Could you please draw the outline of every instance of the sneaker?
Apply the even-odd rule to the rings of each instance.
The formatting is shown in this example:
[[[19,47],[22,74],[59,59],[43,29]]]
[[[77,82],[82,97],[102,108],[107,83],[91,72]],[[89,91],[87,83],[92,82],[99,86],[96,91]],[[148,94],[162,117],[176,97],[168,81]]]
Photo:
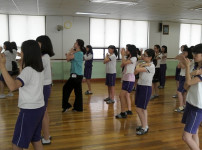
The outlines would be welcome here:
[[[132,111],[128,110],[127,112],[126,110],[127,115],[133,115]]]
[[[108,97],[103,100],[105,101],[109,101],[111,99]]]
[[[74,108],[73,107],[72,111],[77,112],[83,112],[83,110],[78,110]]]
[[[150,100],[154,99],[155,97],[155,95],[152,95],[150,98]]]
[[[11,92],[6,95],[9,97],[11,97],[15,95]]]
[[[51,140],[50,139],[46,140],[43,138],[42,137],[41,141],[43,145],[47,145],[51,144]]]
[[[158,95],[154,95],[154,98],[158,98],[160,96]]]
[[[160,86],[157,88],[161,89],[164,89],[164,86]]]
[[[136,129],[136,131],[138,131],[142,129],[142,126],[137,126]]]
[[[52,140],[52,136],[49,136],[49,140]],[[41,139],[45,137],[43,136],[41,136]]]
[[[179,107],[177,108],[173,111],[183,113],[184,111],[184,107]]]
[[[135,133],[138,135],[143,135],[149,132],[147,131],[150,129],[144,129],[142,128]]]
[[[117,120],[118,119],[127,118],[127,113],[125,112],[121,112],[121,113],[115,116]]]
[[[116,102],[115,101],[110,99],[111,100],[106,101],[107,104],[111,104]]]
[[[6,95],[5,94],[1,94],[0,97],[0,99],[6,98]]]
[[[173,95],[172,98],[178,98],[178,97],[177,93],[176,95]]]
[[[92,92],[87,90],[85,93],[85,95],[87,95],[94,94]]]

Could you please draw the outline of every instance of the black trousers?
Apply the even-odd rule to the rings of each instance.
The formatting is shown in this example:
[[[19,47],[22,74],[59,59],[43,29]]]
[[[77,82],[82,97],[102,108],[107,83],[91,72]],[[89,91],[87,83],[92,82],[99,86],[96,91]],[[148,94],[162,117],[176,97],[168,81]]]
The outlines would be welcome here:
[[[64,85],[63,88],[63,92],[62,107],[63,109],[67,109],[71,107],[72,107],[72,106],[69,102],[69,98],[73,89],[74,89],[75,97],[75,101],[73,107],[75,107],[72,109],[79,111],[83,111],[83,105],[82,88],[82,82],[83,76],[79,75],[78,74],[76,78],[74,78],[70,77]]]

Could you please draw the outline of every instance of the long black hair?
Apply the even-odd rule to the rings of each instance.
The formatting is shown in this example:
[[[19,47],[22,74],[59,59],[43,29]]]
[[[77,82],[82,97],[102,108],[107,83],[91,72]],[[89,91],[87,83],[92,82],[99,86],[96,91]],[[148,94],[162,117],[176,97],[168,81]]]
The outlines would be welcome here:
[[[128,46],[128,50],[130,53],[131,57],[137,57],[137,55],[136,46],[134,45],[130,45]],[[129,58],[129,56],[126,57]]]
[[[13,49],[17,51],[18,49],[16,43],[17,42],[12,42],[10,43],[12,48]]]
[[[77,39],[76,41],[78,44],[82,52],[85,54],[86,50],[84,46],[84,41],[81,39]]]
[[[162,48],[164,48],[164,53],[167,53],[167,46],[163,45]]]
[[[195,54],[202,54],[202,44],[198,44],[194,46],[192,50],[192,53]],[[197,68],[199,64],[198,62],[195,62],[195,68]]]
[[[13,53],[12,46],[11,48],[11,43],[8,41],[6,41],[4,42],[5,50],[7,50],[11,53]]]
[[[93,49],[91,45],[87,45],[86,47],[90,50],[88,52],[87,49],[85,53],[88,55],[88,54],[92,54],[93,56],[93,50],[91,49]]]
[[[155,46],[158,50],[159,48],[159,53],[161,53],[161,49],[160,45],[154,45],[154,48]]]
[[[29,66],[31,67],[38,72],[42,72],[44,68],[43,69],[42,58],[41,51],[38,43],[34,40],[27,40],[22,43],[21,49],[23,53],[22,68],[28,67]]]
[[[47,54],[51,57],[55,55],[53,49],[52,43],[49,37],[45,35],[44,35],[37,37],[36,41],[40,43],[41,43],[41,51],[42,55]]]
[[[156,67],[157,63],[157,60],[155,58],[155,51],[152,49],[148,49],[144,51],[147,53],[148,57],[152,57],[151,61],[153,61],[153,62]]]
[[[187,58],[189,59],[193,59],[192,51],[191,48],[186,48],[182,51],[186,51],[188,54]]]
[[[109,49],[113,49],[113,51],[116,57],[118,56],[118,52],[115,46],[113,45],[111,45],[107,48]]]

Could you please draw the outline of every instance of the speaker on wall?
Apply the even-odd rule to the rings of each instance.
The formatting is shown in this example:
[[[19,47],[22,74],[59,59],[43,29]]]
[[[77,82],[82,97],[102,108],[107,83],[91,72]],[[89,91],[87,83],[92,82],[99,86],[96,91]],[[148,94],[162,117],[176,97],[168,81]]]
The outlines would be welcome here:
[[[162,25],[164,24],[160,23],[159,24],[159,32],[162,32]]]

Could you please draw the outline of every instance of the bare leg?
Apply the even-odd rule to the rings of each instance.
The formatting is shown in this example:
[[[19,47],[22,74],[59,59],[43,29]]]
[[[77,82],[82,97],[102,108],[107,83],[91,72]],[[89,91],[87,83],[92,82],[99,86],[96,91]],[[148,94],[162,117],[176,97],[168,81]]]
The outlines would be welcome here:
[[[119,97],[120,98],[121,106],[121,112],[125,112],[126,104],[126,94],[127,92],[123,90],[121,90]]]
[[[193,140],[198,144],[196,145],[200,146],[199,142],[199,138],[198,133],[199,130],[197,130],[196,134],[193,135]]]
[[[111,98],[110,90],[110,86],[108,86],[108,97]]]
[[[112,86],[111,85],[110,90],[111,99],[114,100],[115,92],[115,88],[116,87]]]
[[[91,91],[91,86],[90,79],[86,79],[86,80],[88,86],[88,90]]]
[[[14,144],[12,144],[12,146],[13,150],[23,150],[23,148],[21,148]]]
[[[181,92],[177,91],[179,103],[180,103],[180,107],[184,106],[183,103],[183,96]]]
[[[132,109],[131,108],[131,104],[130,93],[126,92],[126,97],[128,109],[129,110],[131,111]]]
[[[186,98],[187,92],[185,92],[181,95],[183,95],[183,106],[187,105],[186,104]]]
[[[34,150],[43,150],[43,147],[41,141],[37,141],[39,142],[32,142],[32,144],[34,148]]]
[[[182,138],[184,142],[188,145],[191,150],[200,150],[200,149],[196,141],[194,140],[193,135],[185,131],[184,130],[183,137]]]
[[[154,83],[155,93],[155,95],[159,95],[159,90],[158,85],[159,87],[159,82],[155,82],[157,83]]]
[[[47,140],[49,140],[49,135],[50,137],[49,130],[49,118],[47,108],[46,109],[42,123],[42,130],[44,135],[44,139]]]
[[[142,128],[146,129],[147,125],[147,120],[146,119],[147,117],[145,115],[146,111],[145,113],[144,110],[140,108],[136,107],[136,112],[137,112],[141,122],[142,126]]]

